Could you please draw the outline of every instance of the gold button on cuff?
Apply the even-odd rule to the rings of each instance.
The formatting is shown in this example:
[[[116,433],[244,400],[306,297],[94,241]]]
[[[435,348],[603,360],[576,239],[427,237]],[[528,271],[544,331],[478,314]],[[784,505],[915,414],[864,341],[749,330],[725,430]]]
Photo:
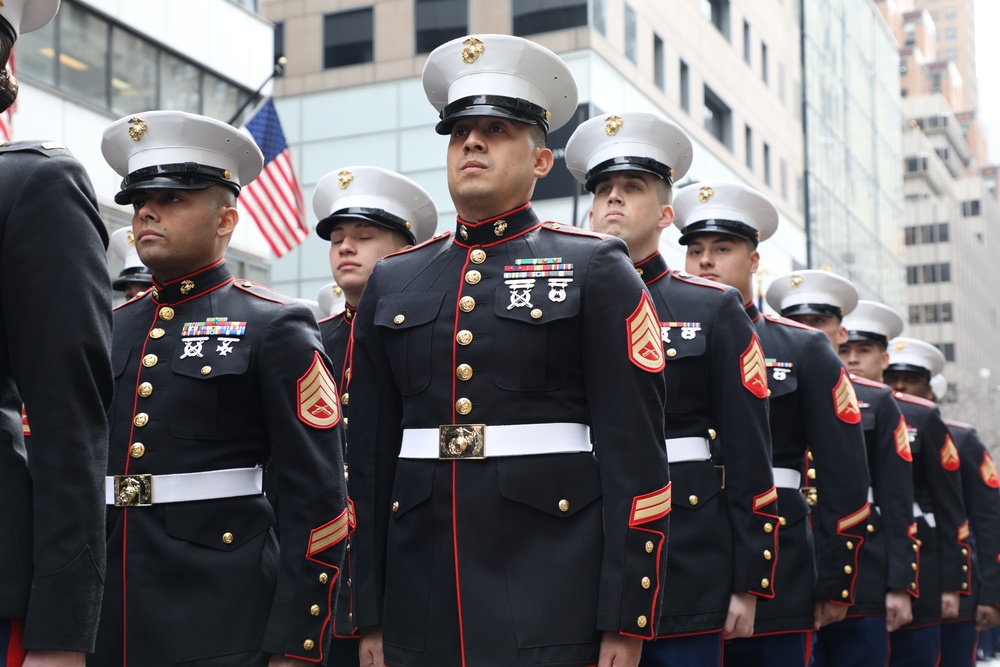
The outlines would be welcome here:
[[[709,439],[714,441],[717,437],[717,433],[715,429],[708,429],[708,433]]]
[[[393,322],[398,325],[399,325],[405,322],[405,316],[401,314],[397,314],[393,319]]]
[[[133,422],[135,426],[139,427],[143,427],[148,423],[149,419],[148,415],[145,413],[138,413],[134,418]]]
[[[866,528],[867,532],[869,533],[873,533],[875,530],[874,526],[872,524],[868,524]]]
[[[968,556],[968,551],[966,548],[962,548],[961,551],[962,555],[964,556]]]
[[[354,613],[350,612],[348,614],[348,620],[349,622],[353,622],[353,614]]]
[[[459,307],[461,311],[466,312],[471,312],[475,308],[476,304],[475,299],[469,296],[465,296],[460,299],[459,303]]]
[[[149,334],[150,338],[157,339],[162,338],[165,334],[165,330],[157,327],[151,330]]]
[[[158,359],[157,355],[153,354],[148,354],[143,357],[142,362],[143,366],[148,367],[153,367],[158,363]]]
[[[398,501],[393,501],[392,505],[391,506],[391,511],[395,513],[398,512],[400,505]]]
[[[321,584],[327,584],[329,580],[329,577],[327,573],[324,572],[319,575],[318,580]]]
[[[769,587],[770,583],[769,579],[764,577],[761,581],[761,587],[765,589]]]
[[[769,534],[769,533],[773,532],[773,525],[769,522],[768,522],[764,524],[763,528],[764,532]]]
[[[649,589],[651,585],[651,581],[649,577],[643,577],[641,580],[641,585],[643,589]]]
[[[485,251],[481,249],[475,249],[470,253],[470,258],[472,262],[478,264],[482,264],[485,260],[487,256]]]
[[[468,381],[473,375],[473,371],[471,366],[467,364],[462,364],[457,367],[456,371],[456,375],[460,380],[464,381]]]
[[[534,319],[539,319],[543,316],[543,312],[541,309],[535,308],[530,311],[530,316]]]
[[[851,565],[846,565],[844,568],[844,572],[849,575],[853,573],[853,569]]]
[[[917,571],[918,567],[917,563],[916,562],[912,562],[914,563],[911,563],[911,568],[913,571]]]
[[[764,550],[763,555],[765,559],[766,560],[770,561],[771,560],[773,556],[771,551],[769,550]]]
[[[918,547],[922,546],[922,540],[918,539],[916,542]]]
[[[848,540],[845,545],[848,550],[853,550],[854,546],[853,542],[849,540]]]
[[[570,508],[570,504],[568,500],[562,498],[558,503],[558,507],[560,511],[564,512],[568,512]]]
[[[135,442],[130,447],[130,456],[137,459],[144,456],[145,450],[144,444],[140,442]]]
[[[843,590],[842,589],[841,596],[843,599],[847,599],[850,597],[850,593],[847,589]]]
[[[466,273],[465,277],[465,281],[469,284],[473,285],[477,284],[481,281],[482,275],[479,271],[475,270],[471,270]]]
[[[229,532],[225,532],[222,536],[223,543],[228,544],[232,544],[234,540],[233,534]]]
[[[315,646],[315,642],[314,641],[310,639],[306,639],[303,643],[303,648],[308,651],[312,651]]]
[[[310,608],[310,614],[315,617],[320,615],[321,610],[319,606],[320,605],[312,605]]]
[[[666,355],[671,358],[676,356],[677,354],[677,350],[673,348],[670,348],[666,350]]]
[[[969,585],[967,582],[963,582],[962,585],[962,589],[964,590],[968,589]]]
[[[785,517],[779,517],[779,523],[781,526],[785,526],[787,523],[787,521]]]
[[[968,565],[963,565],[962,567],[962,571],[967,573],[969,568]]]
[[[456,336],[456,340],[459,345],[466,346],[470,344],[473,339],[473,335],[471,331],[467,330],[460,330]]]
[[[352,586],[352,582],[351,578],[347,578],[345,582],[348,588],[351,588]]]
[[[174,310],[168,306],[164,306],[166,307],[161,307],[158,313],[160,319],[167,321],[172,320],[174,316]]]
[[[813,455],[811,451],[812,450],[808,451],[807,452],[807,459],[810,461],[814,460],[813,459]]]
[[[654,543],[651,541],[647,541],[645,544],[645,550],[647,553],[651,553],[654,549]]]
[[[139,385],[138,390],[139,396],[144,398],[150,396],[153,390],[152,384],[148,382],[144,382]]]
[[[699,499],[697,495],[690,495],[688,499],[690,504],[693,506],[695,506],[699,503]]]
[[[209,375],[212,371],[212,367],[207,365],[205,366],[204,366],[200,369],[200,373],[205,376]]]
[[[809,468],[807,471],[807,477],[812,480],[816,478],[816,472],[815,468]]]
[[[470,399],[464,397],[457,400],[455,406],[457,412],[462,415],[466,415],[470,413],[472,409],[472,403]]]
[[[648,622],[648,618],[644,615],[640,615],[637,620],[637,626],[640,628],[645,628]]]
[[[349,394],[348,392],[344,392],[341,397],[342,404],[346,406],[347,405],[349,404]]]
[[[914,590],[916,590],[916,584],[917,583],[913,582],[910,584],[910,588]]]

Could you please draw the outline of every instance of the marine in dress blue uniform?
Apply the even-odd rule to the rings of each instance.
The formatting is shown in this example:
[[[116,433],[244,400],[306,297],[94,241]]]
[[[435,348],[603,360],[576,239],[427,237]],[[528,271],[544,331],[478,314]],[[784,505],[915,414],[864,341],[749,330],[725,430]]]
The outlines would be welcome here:
[[[911,460],[905,422],[888,386],[867,380],[852,373],[850,378],[859,402],[864,430],[873,509],[866,528],[866,541],[859,560],[854,602],[843,621],[827,625],[818,631],[814,647],[814,664],[820,667],[886,667],[889,650],[889,633],[912,619],[910,595],[915,594],[918,557],[915,540],[911,536],[913,498]],[[837,351],[854,339],[885,349],[888,339],[901,332],[903,323],[894,312],[888,309],[874,313],[864,302],[859,302],[857,288],[845,278],[827,271],[806,270],[775,278],[767,293],[767,302],[781,315],[815,327],[826,333]],[[813,511],[821,512],[824,506],[819,502]]]
[[[344,310],[320,321],[319,326],[325,349],[330,358],[334,377],[341,390],[343,420],[346,432],[348,423],[351,344],[351,327],[363,284],[384,244],[397,251],[428,240],[436,227],[438,216],[436,206],[423,188],[405,176],[378,167],[353,166],[336,169],[320,178],[313,197],[314,210],[319,221],[316,230],[319,237],[331,242],[330,261],[334,276],[344,270],[358,274],[345,281],[351,288]],[[340,588],[334,624],[330,664],[346,667],[359,664],[359,649],[353,617],[350,541],[349,535],[344,567],[344,581]],[[387,236],[379,235],[372,227],[389,232]],[[333,284],[325,287],[332,297]]]
[[[762,365],[757,376],[746,363],[762,356],[753,325],[746,316],[739,291],[669,268],[657,248],[661,232],[673,219],[669,192],[674,181],[683,178],[691,163],[692,145],[678,125],[651,113],[625,112],[592,118],[579,126],[567,143],[566,158],[568,169],[594,196],[590,228],[626,239],[638,272],[653,298],[666,355],[664,374],[667,390],[664,428],[673,489],[673,507],[665,584],[668,591],[657,641],[644,643],[641,666],[653,667],[661,665],[702,667],[721,664],[723,630],[753,632],[754,596],[771,597],[772,591],[761,583],[773,579],[776,556],[776,532],[764,532],[764,524],[777,522],[776,495],[770,469],[770,441]]]
[[[296,300],[232,276],[222,255],[236,221],[235,195],[261,171],[262,155],[247,133],[211,119],[175,111],[153,111],[119,119],[105,130],[102,148],[106,160],[125,179],[115,201],[134,206],[133,227],[140,257],[151,269],[155,280],[149,292],[116,308],[112,358],[115,381],[106,494],[109,565],[95,664],[151,667],[180,664],[203,667],[325,663],[336,587],[349,525],[342,455],[342,429],[336,389],[312,314]],[[278,500],[275,511],[262,492],[262,468],[269,464]]]
[[[866,497],[869,486],[860,411],[849,377],[823,333],[783,318],[762,316],[752,301],[751,277],[756,268],[756,244],[770,237],[778,225],[777,211],[767,198],[746,186],[729,183],[706,183],[681,189],[674,203],[683,243],[688,245],[687,272],[702,271],[700,253],[718,237],[740,239],[739,251],[752,259],[739,277],[726,276],[725,282],[743,292],[747,312],[756,328],[764,356],[756,362],[766,367],[774,481],[778,489],[778,564],[772,585],[775,597],[758,601],[754,637],[726,642],[726,665],[805,665],[808,659],[811,630],[844,612],[852,600],[859,555],[870,510]],[[823,510],[812,515],[801,490],[803,474],[814,479]],[[807,463],[807,449],[815,460]]]
[[[430,54],[422,76],[426,94],[441,116],[437,131],[449,134],[449,186],[459,215],[454,232],[382,260],[369,279],[354,322],[349,467],[358,524],[352,544],[356,625],[362,628],[362,660],[396,667],[456,665],[588,666],[613,659],[632,667],[638,662],[642,638],[652,638],[661,619],[670,492],[663,442],[663,351],[655,311],[621,241],[538,219],[527,199],[536,181],[551,169],[551,152],[543,146],[545,132],[565,124],[577,106],[577,91],[569,69],[555,54],[524,39],[482,34],[448,42]]]
[[[927,364],[933,363],[935,374],[944,369],[944,357],[934,346],[911,338],[898,337],[888,342],[889,361],[884,376],[888,384],[898,390],[894,393],[909,428],[914,466],[914,513],[921,558],[918,581],[918,597],[913,606],[913,622],[891,634],[891,666],[896,667],[935,666],[939,660],[942,619],[957,617],[960,597],[969,595],[971,588],[971,559],[970,530],[962,492],[959,453],[937,407],[931,401],[899,391],[902,386],[889,374],[900,371],[926,372]]]
[[[0,665],[18,667],[28,651],[35,659],[53,658],[52,652],[76,652],[75,656],[62,655],[63,664],[83,664],[83,653],[93,649],[102,594],[105,555],[103,489],[107,436],[106,410],[111,398],[111,302],[105,255],[108,239],[89,177],[80,162],[59,142],[29,140],[0,143],[0,322],[0,511]],[[0,5],[0,67],[4,67],[18,34],[41,28],[55,16],[58,0],[7,0]],[[15,101],[17,86],[9,71],[0,76],[0,113]],[[30,426],[22,405],[31,416]]]

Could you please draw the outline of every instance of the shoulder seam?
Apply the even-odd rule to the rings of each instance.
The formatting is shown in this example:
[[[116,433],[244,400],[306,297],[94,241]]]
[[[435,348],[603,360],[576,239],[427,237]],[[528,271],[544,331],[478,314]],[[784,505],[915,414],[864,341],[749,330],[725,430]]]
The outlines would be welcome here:
[[[383,256],[383,258],[392,257],[408,253],[433,243],[449,238],[452,233],[449,231],[433,236],[429,239],[419,244],[393,252]]]
[[[715,289],[724,293],[728,290],[725,285],[715,283],[702,278],[698,278],[675,269],[671,271],[671,275],[677,279],[688,284],[708,288]]]

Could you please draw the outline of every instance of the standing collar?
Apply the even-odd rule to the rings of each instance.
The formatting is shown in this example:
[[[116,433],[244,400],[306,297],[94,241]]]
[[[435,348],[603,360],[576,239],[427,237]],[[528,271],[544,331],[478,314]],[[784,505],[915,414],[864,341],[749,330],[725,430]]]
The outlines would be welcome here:
[[[756,304],[752,301],[744,306],[747,314],[752,322],[756,322],[761,318],[761,314]]]
[[[663,256],[657,251],[652,255],[638,262],[634,265],[638,274],[646,285],[652,284],[669,272],[669,268]]]
[[[351,306],[345,302],[345,309],[341,315],[342,318],[348,325],[352,325],[354,317],[356,313],[357,308]]]
[[[151,295],[154,302],[160,305],[167,304],[174,304],[193,299],[213,290],[226,283],[231,281],[233,277],[224,259],[220,259],[216,262],[199,270],[165,283],[160,283],[154,275]]]
[[[469,222],[457,216],[455,239],[456,244],[467,247],[478,246],[486,246],[502,242],[526,232],[540,224],[529,202],[520,207],[494,217],[478,222]]]

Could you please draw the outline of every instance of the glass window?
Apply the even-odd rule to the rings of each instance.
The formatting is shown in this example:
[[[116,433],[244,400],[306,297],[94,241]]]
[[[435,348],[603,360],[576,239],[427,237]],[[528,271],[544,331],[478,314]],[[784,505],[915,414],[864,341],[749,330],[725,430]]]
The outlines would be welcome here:
[[[730,4],[729,0],[701,0],[700,6],[702,15],[714,25],[723,35],[728,41],[730,37],[729,24],[729,10]]]
[[[748,169],[753,170],[753,134],[752,129],[749,125],[745,125],[745,163]]]
[[[980,215],[980,200],[970,200],[962,202],[962,213],[963,217],[976,217]]]
[[[201,88],[200,84],[201,72],[199,68],[189,61],[182,60],[170,54],[165,53],[161,55],[160,65],[161,69],[160,84],[160,107],[167,109],[171,109],[194,113],[201,113]]]
[[[665,60],[664,43],[661,37],[654,33],[653,53],[654,61],[654,82],[660,90],[665,90]]]
[[[59,83],[60,87],[82,99],[107,108],[108,79],[107,62],[110,23],[75,4],[66,3],[62,11],[60,23]]]
[[[908,305],[908,320],[910,324],[917,324],[921,323],[921,307],[918,305]]]
[[[591,21],[594,28],[603,35],[606,35],[606,9],[605,0],[592,0],[591,11]]]
[[[941,322],[953,322],[952,306],[952,302],[946,302],[941,304]]]
[[[631,6],[626,3],[624,7],[625,39],[625,54],[628,59],[634,63],[637,63],[637,24],[636,12]]]
[[[956,29],[952,28],[945,29],[945,38],[946,42],[951,43],[956,42],[957,37],[957,33]]]
[[[685,112],[690,113],[689,69],[688,65],[681,59],[679,66],[679,74],[680,102],[681,106]]]
[[[905,245],[909,246],[917,244],[917,227],[913,226],[908,226],[904,228],[904,233]]]
[[[512,14],[513,22],[513,34],[520,36],[548,32],[587,25],[587,0],[513,0]]]
[[[703,115],[704,127],[728,148],[732,151],[732,134],[731,109],[706,85],[704,91],[704,100]],[[765,160],[767,155],[765,147]]]
[[[764,180],[767,185],[771,186],[771,157],[769,144],[765,142],[763,145],[763,162]]]
[[[782,198],[786,200],[788,199],[787,177],[787,163],[782,157],[779,161],[780,190]]]
[[[937,226],[937,242],[944,243],[949,242],[949,228],[948,223],[939,223]]]
[[[154,45],[133,34],[114,26],[112,34],[111,110],[118,115],[126,115],[130,113],[157,108],[157,58],[160,51]]]
[[[50,85],[56,85],[56,70],[55,43],[56,25],[59,19],[58,13],[56,18],[41,29],[21,35],[16,44],[16,66],[19,74],[23,73],[40,82]]]
[[[745,62],[749,65],[751,64],[751,55],[752,51],[751,42],[751,28],[748,21],[744,20],[743,25],[743,36],[744,58]]]
[[[761,45],[761,73],[762,79],[765,84],[769,83],[769,71],[768,52],[768,48],[766,44],[762,42]]]
[[[468,0],[416,0],[415,5],[416,49],[417,53],[428,53],[439,45],[468,33]]]
[[[275,60],[285,55],[285,25],[284,21],[276,21],[274,25],[274,56]]]
[[[915,266],[906,266],[907,278],[907,284],[912,285],[919,284],[918,275],[918,271],[919,267]]]
[[[370,62],[374,59],[373,30],[373,7],[358,9],[324,15],[324,68],[332,68]]]
[[[248,94],[229,83],[213,75],[205,72],[202,79],[202,93],[203,107],[202,114],[229,123],[234,113],[246,98]],[[234,123],[238,124],[239,119],[235,119]]]

